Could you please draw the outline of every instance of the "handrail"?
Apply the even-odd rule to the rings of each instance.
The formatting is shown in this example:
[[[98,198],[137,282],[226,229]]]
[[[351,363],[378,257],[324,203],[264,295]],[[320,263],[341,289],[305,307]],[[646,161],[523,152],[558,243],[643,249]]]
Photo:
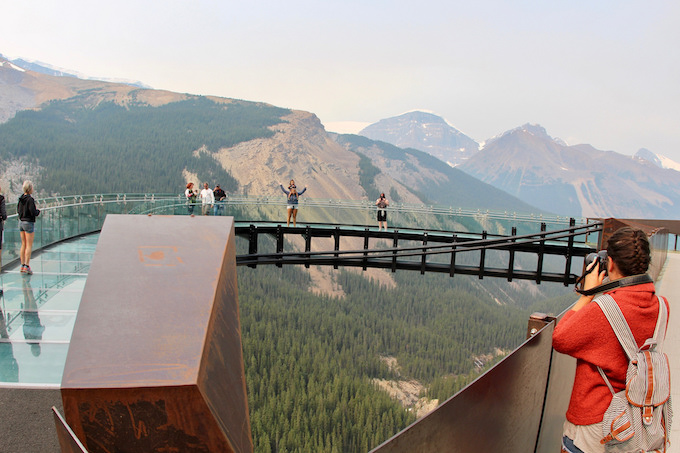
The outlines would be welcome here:
[[[509,211],[473,209],[433,204],[399,203],[392,203],[388,209],[392,212],[444,215],[468,217],[480,216],[491,219],[500,219],[530,222],[567,223],[571,217],[542,213],[526,213],[514,211]],[[89,194],[67,195],[36,199],[36,203],[41,209],[55,206],[66,206],[76,204],[98,203],[109,202],[159,201],[178,200],[180,205],[185,205],[185,198],[183,194],[160,193],[104,193],[100,194]],[[345,200],[305,197],[300,199],[300,206],[355,209],[372,210],[376,209],[374,202],[367,200]],[[264,195],[258,196],[232,195],[227,198],[225,203],[231,205],[266,205],[281,206],[286,205],[286,199],[280,195]],[[588,224],[588,218],[576,218],[576,224]],[[74,200],[66,205],[67,200]],[[196,205],[202,204],[197,201]]]
[[[169,214],[178,215],[187,214],[187,201],[183,194],[127,193],[109,193],[60,196],[38,199],[36,203],[42,213],[36,220],[36,233],[33,247],[36,252],[49,245],[72,237],[100,230],[107,213],[136,214]],[[549,223],[554,226],[567,225],[569,221],[566,217],[476,210],[431,205],[395,203],[390,209],[394,216],[390,226],[403,229],[404,225],[421,224],[425,219],[441,216],[447,218],[472,217],[482,222],[490,220],[524,223]],[[301,210],[307,215],[317,209],[321,213],[329,209],[341,209],[350,211],[350,215],[325,212],[326,219],[329,215],[334,218],[330,223],[336,224],[335,218],[347,219],[352,215],[365,223],[372,221],[371,215],[376,208],[369,200],[344,200],[322,199],[305,197],[301,202]],[[244,215],[243,210],[270,219],[279,215],[262,207],[286,206],[285,196],[242,196],[231,196],[219,205],[234,211],[236,215]],[[14,221],[18,215],[12,214],[5,223],[5,242],[2,252],[2,264],[8,265],[17,259],[20,240],[17,225]],[[583,224],[584,219],[572,220],[572,224]],[[438,253],[433,246],[425,254]],[[398,219],[400,213],[407,216]]]

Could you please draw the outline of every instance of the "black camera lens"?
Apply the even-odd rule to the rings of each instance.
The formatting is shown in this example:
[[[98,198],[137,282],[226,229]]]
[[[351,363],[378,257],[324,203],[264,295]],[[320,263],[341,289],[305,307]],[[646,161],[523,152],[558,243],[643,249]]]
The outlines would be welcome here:
[[[596,253],[591,253],[586,256],[585,261],[586,266],[590,265],[593,261],[598,260],[601,264],[605,262],[607,258],[607,251],[605,250],[601,250]]]
[[[586,267],[590,265],[594,260],[598,259],[598,254],[596,253],[589,253],[585,258],[585,263]]]

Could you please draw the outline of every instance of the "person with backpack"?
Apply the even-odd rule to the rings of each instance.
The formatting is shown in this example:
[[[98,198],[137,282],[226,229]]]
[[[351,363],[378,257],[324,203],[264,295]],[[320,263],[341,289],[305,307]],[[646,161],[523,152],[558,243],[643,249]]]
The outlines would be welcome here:
[[[646,274],[651,260],[649,242],[645,233],[638,229],[623,227],[613,233],[607,242],[606,253],[600,252],[587,268],[581,297],[556,325],[553,335],[553,346],[556,351],[576,358],[576,373],[563,431],[562,453],[586,453],[666,450],[672,415],[663,408],[665,402],[670,410],[670,379],[666,374],[668,367],[667,359],[651,338],[657,340],[662,344],[666,329],[669,310],[668,300],[656,296],[654,283]],[[623,406],[631,406],[625,396],[630,377],[629,366],[634,366],[639,373],[646,373],[649,368],[637,369],[638,363],[631,361],[616,331],[624,331],[626,323],[632,334],[628,349],[637,349],[650,356],[663,355],[658,361],[660,371],[653,367],[655,374],[648,377],[643,374],[643,385],[646,389],[653,378],[663,380],[647,396],[657,401],[659,409],[649,413],[650,424],[655,417],[655,427],[643,428],[641,420],[614,426],[610,414],[617,398],[613,394],[624,390]],[[618,328],[610,320],[611,312],[622,312]],[[605,291],[595,299],[595,291]],[[652,442],[653,448],[641,444]],[[642,410],[625,407],[626,411]],[[613,417],[622,420],[619,413]],[[633,426],[639,426],[633,435]],[[633,447],[626,443],[637,443]],[[604,282],[608,274],[609,282]]]

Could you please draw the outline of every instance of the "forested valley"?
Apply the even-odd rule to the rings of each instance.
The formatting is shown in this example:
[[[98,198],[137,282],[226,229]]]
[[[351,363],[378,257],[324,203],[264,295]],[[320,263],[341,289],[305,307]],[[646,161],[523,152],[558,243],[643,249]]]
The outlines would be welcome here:
[[[548,300],[529,299],[523,308],[512,304],[500,305],[484,291],[480,291],[477,277],[433,275],[402,271],[392,274],[397,284],[392,290],[355,272],[338,269],[336,278],[346,293],[345,297],[318,296],[308,291],[311,279],[303,266],[261,266],[255,269],[238,268],[238,279],[243,347],[252,431],[256,452],[366,452],[415,421],[415,415],[374,384],[373,379],[416,379],[428,389],[423,395],[442,402],[480,374],[491,362],[481,369],[474,359],[500,349],[507,354],[525,339],[528,316],[534,311],[561,312],[574,297],[563,289],[555,289],[556,296]],[[400,371],[389,368],[380,357],[395,357]]]
[[[279,123],[288,110],[250,102],[233,101],[229,103],[218,103],[204,97],[198,97],[157,107],[134,103],[124,106],[111,102],[104,102],[94,107],[88,107],[83,95],[61,101],[53,101],[37,111],[21,111],[12,120],[0,125],[0,159],[24,158],[34,162],[42,168],[36,187],[47,194],[100,193],[172,193],[183,192],[186,181],[182,173],[183,169],[196,174],[201,181],[219,182],[226,191],[232,192],[238,189],[238,181],[216,162],[209,153],[195,153],[201,149],[214,152],[241,142],[274,135],[268,127]]]
[[[361,273],[340,269],[333,272],[333,278],[344,292],[344,297],[319,296],[310,291],[311,277],[303,266],[261,266],[255,269],[238,267],[238,279],[243,350],[253,440],[256,452],[343,453],[367,452],[416,420],[415,412],[389,396],[374,380],[416,380],[425,388],[421,396],[443,402],[524,341],[528,317],[534,310],[558,314],[572,302],[572,294],[560,285],[541,284],[539,289],[498,279],[483,279],[463,275],[449,276],[400,271],[390,275],[395,285],[385,286]],[[211,157],[218,149],[275,133],[269,127],[280,123],[289,110],[239,101],[218,103],[201,96],[159,107],[137,104],[102,103],[93,108],[77,98],[50,103],[38,111],[24,111],[0,127],[0,159],[24,158],[41,167],[38,189],[50,194],[138,192],[181,192],[186,182],[183,171],[196,175],[200,180],[219,182],[228,193],[239,190],[236,179]],[[490,228],[475,218],[442,219],[431,216],[402,214],[401,222],[423,228],[479,231]],[[379,190],[374,180],[381,171],[359,150],[359,184],[372,199]],[[452,184],[438,195],[447,200],[466,196]],[[304,221],[329,221],[307,210],[301,215]],[[466,183],[458,173],[448,169],[449,182]],[[438,201],[435,187],[421,198]],[[460,262],[478,262],[478,254],[460,258]],[[393,188],[389,192],[394,203],[399,202],[399,192]],[[238,239],[239,253],[247,253],[247,244]],[[408,151],[420,160],[429,160],[414,151]],[[388,366],[386,359],[394,360],[398,367]],[[401,156],[403,152],[389,148],[390,153]],[[496,259],[491,251],[486,260]]]

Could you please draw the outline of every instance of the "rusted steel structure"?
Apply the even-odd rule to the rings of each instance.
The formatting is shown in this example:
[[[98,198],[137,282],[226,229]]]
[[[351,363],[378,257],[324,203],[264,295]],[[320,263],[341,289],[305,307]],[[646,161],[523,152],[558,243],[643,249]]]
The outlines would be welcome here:
[[[146,453],[166,451],[247,453],[253,450],[243,365],[236,277],[235,246],[232,218],[110,215],[104,224],[82,298],[68,353],[61,386],[65,419],[89,453],[108,452]]]

